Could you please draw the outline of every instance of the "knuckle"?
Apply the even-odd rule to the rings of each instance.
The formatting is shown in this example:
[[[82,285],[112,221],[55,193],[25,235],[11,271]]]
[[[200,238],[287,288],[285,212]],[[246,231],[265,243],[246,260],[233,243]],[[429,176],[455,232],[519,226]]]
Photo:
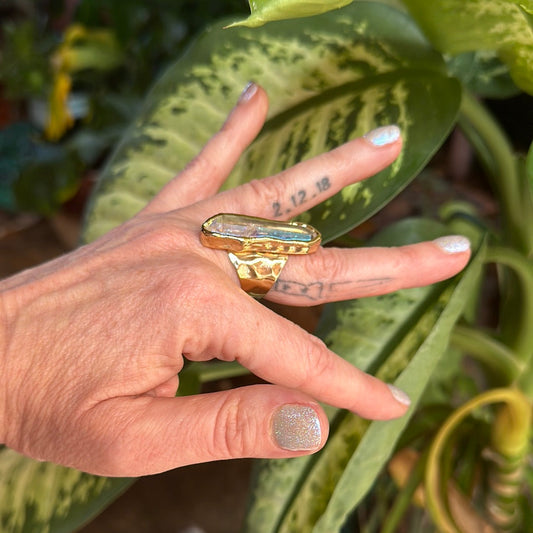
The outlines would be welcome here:
[[[243,196],[251,198],[252,205],[256,204],[260,206],[269,205],[283,196],[283,188],[278,180],[267,180],[269,181],[255,179],[243,185]]]
[[[332,355],[322,340],[316,337],[312,336],[307,348],[304,352],[304,358],[302,368],[303,383],[308,383],[312,381],[321,381],[328,378],[331,374],[333,363]]]
[[[394,249],[393,258],[391,262],[391,272],[393,275],[394,283],[391,284],[391,290],[396,290],[407,286],[411,286],[410,280],[418,278],[423,271],[425,264],[415,248],[411,246],[407,246],[405,247],[398,247]]]
[[[216,417],[213,432],[213,438],[210,448],[210,452],[213,457],[220,457],[221,455],[228,458],[237,458],[249,455],[253,447],[253,443],[255,440],[255,426],[239,394],[235,392],[229,391],[227,396],[220,408]]]
[[[205,150],[199,154],[187,164],[184,170],[184,173],[189,173],[197,175],[209,176],[218,175],[217,168],[213,162],[212,158],[211,158],[206,155]]]
[[[345,268],[344,267],[344,261],[340,250],[331,248],[326,250],[321,248],[318,252],[313,255],[311,260],[307,262],[308,268],[313,270],[310,273],[315,280],[321,281],[324,279],[333,280],[343,278]]]

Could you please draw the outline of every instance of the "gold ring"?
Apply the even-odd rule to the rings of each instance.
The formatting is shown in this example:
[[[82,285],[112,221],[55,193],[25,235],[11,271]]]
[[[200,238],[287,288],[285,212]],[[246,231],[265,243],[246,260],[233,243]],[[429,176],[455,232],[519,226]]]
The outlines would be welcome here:
[[[314,253],[320,245],[321,235],[316,229],[309,225],[297,222],[283,222],[242,215],[224,213],[213,216],[203,223],[200,238],[202,244],[207,247],[227,251],[231,262],[235,268],[240,281],[241,288],[255,298],[261,298],[269,291],[278,278],[289,255]]]

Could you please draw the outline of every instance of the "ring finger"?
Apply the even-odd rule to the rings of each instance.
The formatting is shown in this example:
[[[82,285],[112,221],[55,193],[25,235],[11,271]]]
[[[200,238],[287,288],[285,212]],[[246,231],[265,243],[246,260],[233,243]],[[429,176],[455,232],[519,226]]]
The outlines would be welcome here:
[[[428,285],[449,278],[464,268],[470,256],[470,243],[464,236],[447,236],[433,241],[398,247],[384,248],[361,248],[355,249],[321,248],[315,254],[304,256],[290,256],[279,278],[268,293],[268,299],[274,302],[297,306],[314,305],[327,302],[380,295],[401,289]]]

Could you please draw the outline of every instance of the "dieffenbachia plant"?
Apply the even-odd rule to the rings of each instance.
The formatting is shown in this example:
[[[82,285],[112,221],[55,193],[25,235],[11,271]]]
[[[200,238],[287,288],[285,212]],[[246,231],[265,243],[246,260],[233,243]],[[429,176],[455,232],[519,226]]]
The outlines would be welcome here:
[[[431,47],[409,17],[384,5],[361,3],[341,11],[300,21],[284,21],[257,29],[241,28],[229,30],[214,27],[198,39],[193,48],[162,77],[148,97],[143,111],[124,138],[105,170],[88,216],[85,238],[91,240],[132,215],[197,154],[201,147],[221,124],[244,86],[251,79],[263,86],[269,94],[270,109],[266,125],[256,141],[242,158],[225,186],[230,187],[251,179],[264,177],[318,153],[326,151],[381,124],[396,123],[402,128],[406,148],[397,162],[370,182],[351,186],[306,215],[321,231],[326,241],[343,234],[376,211],[408,184],[441,144],[455,120],[460,102],[460,85],[448,76],[443,60]],[[423,121],[424,129],[415,126]]]
[[[481,88],[488,94],[517,90],[506,74],[508,68],[516,83],[527,90],[532,62],[520,62],[531,47],[531,1],[494,0],[461,2],[441,0],[429,3],[405,1],[412,15],[396,1],[358,2],[339,10],[346,1],[256,0],[247,23],[226,20],[205,32],[153,87],[139,116],[135,119],[103,171],[88,211],[83,239],[91,241],[139,211],[159,189],[186,165],[221,124],[249,79],[266,87],[271,103],[267,123],[255,143],[247,151],[225,185],[229,187],[279,171],[303,159],[328,150],[379,125],[397,123],[402,129],[406,149],[390,168],[362,184],[351,186],[303,216],[322,231],[326,241],[339,237],[377,211],[410,183],[440,146],[458,119],[493,176],[505,212],[513,215],[505,230],[520,251],[494,250],[468,226],[477,247],[473,260],[462,276],[435,286],[371,299],[330,305],[325,310],[317,334],[344,358],[408,390],[415,404],[423,399],[424,387],[442,371],[441,358],[451,337],[460,348],[475,351],[471,326],[453,330],[461,315],[470,316],[482,263],[488,259],[505,263],[516,272],[509,283],[521,314],[518,339],[512,346],[483,334],[481,344],[491,348],[488,365],[500,369],[501,385],[528,384],[528,343],[533,342],[522,327],[532,318],[531,299],[520,294],[528,286],[531,264],[526,252],[533,231],[519,222],[531,219],[532,156],[520,167],[505,141],[502,149],[500,131],[473,99],[462,97],[462,87]],[[324,450],[315,456],[286,461],[263,461],[258,467],[245,529],[251,532],[297,531],[338,532],[371,488],[397,445],[403,445],[415,420],[405,419],[388,423],[368,423],[342,411],[330,410],[332,433]],[[0,528],[11,531],[72,531],[127,487],[131,480],[108,480],[29,460],[4,448],[0,450]],[[450,230],[433,221],[406,221],[383,232],[374,242],[391,245],[433,237]],[[190,364],[180,376],[180,393],[195,393],[204,381],[242,372],[241,368],[220,364]],[[430,486],[439,460],[438,443],[446,442],[456,419],[445,425],[432,451],[432,467],[428,469],[429,509],[440,528],[451,523],[444,495]],[[469,11],[468,34],[488,32],[492,14],[502,6],[499,37],[470,39],[470,45],[455,48],[464,30],[449,13]],[[520,401],[512,395],[496,396],[509,401],[499,418],[507,429]],[[393,529],[410,500],[405,490],[386,524]],[[524,447],[503,445],[494,450],[520,449],[518,470],[523,469]],[[524,438],[523,425],[513,433],[514,442]],[[503,436],[494,430],[493,442],[501,444]],[[481,55],[441,56],[462,51]],[[516,333],[511,324],[506,327],[507,339]],[[426,19],[440,22],[430,28]],[[481,50],[477,43],[485,43],[489,50]],[[514,355],[518,346],[521,360]]]

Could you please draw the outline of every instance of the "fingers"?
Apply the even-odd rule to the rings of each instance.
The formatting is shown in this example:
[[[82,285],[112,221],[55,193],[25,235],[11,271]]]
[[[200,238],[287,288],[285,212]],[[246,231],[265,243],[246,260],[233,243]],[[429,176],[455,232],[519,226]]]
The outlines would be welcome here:
[[[448,236],[434,241],[393,248],[367,248],[351,249],[321,248],[315,254],[304,256],[291,256],[285,266],[277,282],[268,293],[269,300],[288,305],[314,305],[327,302],[380,295],[401,289],[428,285],[448,278],[456,274],[466,266],[470,256],[470,242],[463,236]]]
[[[289,219],[309,209],[333,195],[346,186],[372,176],[386,167],[398,156],[401,148],[400,130],[395,126],[388,126],[373,131],[363,137],[347,143],[333,150],[303,162],[274,176],[257,181],[253,181],[231,190],[222,193],[202,205],[205,217],[221,212],[230,212],[257,216],[272,219]]]
[[[214,345],[212,340],[197,337],[189,340],[183,347],[183,353],[188,359],[203,360],[215,356],[224,360],[236,360],[256,375],[269,382],[292,389],[296,389],[319,401],[341,408],[348,409],[366,418],[379,419],[391,419],[405,414],[406,406],[395,399],[387,385],[353,366],[329,350],[322,341],[311,335],[293,323],[274,313],[250,297],[244,295],[239,289],[224,292],[224,306],[210,305],[209,321],[222,333]],[[193,322],[201,319],[193,316]]]
[[[250,84],[245,88],[238,101],[219,132],[212,137],[195,159],[154,198],[145,211],[158,212],[163,212],[181,208],[207,198],[217,193],[219,189],[248,145],[254,140],[264,123],[268,107],[268,102],[265,90],[254,84]]]
[[[313,453],[324,445],[328,434],[327,416],[316,402],[300,392],[269,385],[259,385],[222,392],[178,398],[160,398],[146,397],[113,399],[98,406],[90,412],[85,424],[89,435],[102,435],[91,430],[91,426],[101,427],[97,420],[109,421],[107,434],[98,437],[106,441],[92,447],[96,454],[101,453],[101,457],[93,458],[93,465],[75,465],[96,474],[110,476],[139,476],[157,473],[181,466],[209,461],[244,457],[283,458]]]

